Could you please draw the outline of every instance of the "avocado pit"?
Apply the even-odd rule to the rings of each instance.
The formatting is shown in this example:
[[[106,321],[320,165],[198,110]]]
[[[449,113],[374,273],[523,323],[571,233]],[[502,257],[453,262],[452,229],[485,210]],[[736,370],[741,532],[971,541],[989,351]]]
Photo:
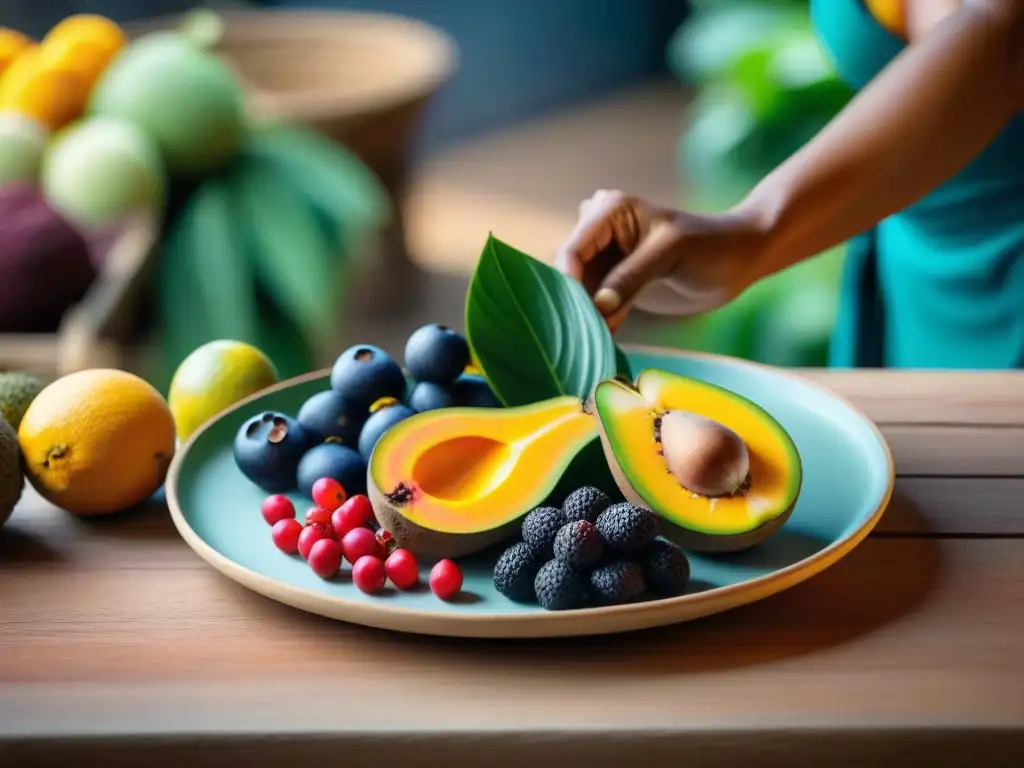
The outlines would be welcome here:
[[[655,440],[661,444],[661,451],[669,471],[682,486],[693,493],[712,498],[736,494],[743,491],[747,484],[750,468],[749,452],[745,443],[737,433],[718,422],[700,415],[679,410],[668,410],[655,419]]]

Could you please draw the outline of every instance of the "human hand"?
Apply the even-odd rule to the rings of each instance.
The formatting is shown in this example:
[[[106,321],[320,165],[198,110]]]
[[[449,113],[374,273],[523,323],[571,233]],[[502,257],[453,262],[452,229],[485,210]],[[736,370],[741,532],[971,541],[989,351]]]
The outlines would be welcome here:
[[[688,315],[709,311],[733,299],[756,279],[756,257],[763,236],[755,221],[737,213],[707,215],[689,214],[659,207],[619,191],[600,190],[580,205],[578,224],[556,255],[556,268],[582,282],[614,333],[634,305],[657,314]]]

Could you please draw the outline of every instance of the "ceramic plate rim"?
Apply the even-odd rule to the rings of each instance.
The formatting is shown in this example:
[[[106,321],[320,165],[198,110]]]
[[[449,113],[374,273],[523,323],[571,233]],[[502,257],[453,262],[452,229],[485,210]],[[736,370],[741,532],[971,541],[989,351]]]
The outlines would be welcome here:
[[[791,370],[715,353],[671,349],[652,345],[622,344],[623,352],[716,362],[728,366],[745,367],[777,375],[818,390],[844,406],[866,426],[878,442],[887,464],[886,488],[876,508],[857,528],[820,550],[792,564],[748,580],[695,593],[620,606],[592,607],[563,612],[494,613],[464,614],[453,612],[427,611],[384,604],[373,605],[343,597],[325,595],[266,576],[237,563],[213,548],[191,527],[180,504],[178,490],[183,464],[193,446],[212,425],[268,394],[329,376],[328,368],[284,380],[238,402],[201,425],[175,453],[165,483],[166,500],[174,525],[187,544],[212,568],[257,594],[297,609],[336,620],[380,629],[436,636],[504,639],[585,636],[617,633],[679,623],[759,601],[806,580],[835,564],[864,540],[878,522],[890,502],[895,482],[895,466],[890,446],[879,428],[866,414],[838,393]]]

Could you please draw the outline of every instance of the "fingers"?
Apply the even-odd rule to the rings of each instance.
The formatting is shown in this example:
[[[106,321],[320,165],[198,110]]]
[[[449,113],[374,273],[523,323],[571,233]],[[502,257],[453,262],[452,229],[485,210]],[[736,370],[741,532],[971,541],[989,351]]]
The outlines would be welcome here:
[[[558,250],[555,255],[555,267],[583,283],[584,277],[584,267],[599,253],[608,247],[613,241],[615,237],[611,214],[627,199],[623,192],[615,190],[598,190],[595,194],[581,203],[579,207],[579,219],[568,239]]]
[[[610,269],[594,297],[595,306],[607,317],[613,317],[626,311],[643,288],[652,282],[668,276],[674,267],[672,251],[678,240],[679,233],[673,226],[656,226],[628,257]]]

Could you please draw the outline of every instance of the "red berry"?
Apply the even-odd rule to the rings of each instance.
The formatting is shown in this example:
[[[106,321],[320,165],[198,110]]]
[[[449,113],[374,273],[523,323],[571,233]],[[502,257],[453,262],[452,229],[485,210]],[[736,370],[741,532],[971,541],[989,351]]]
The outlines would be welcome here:
[[[312,571],[322,578],[327,579],[336,576],[340,568],[342,559],[342,552],[340,544],[333,539],[323,538],[313,543],[308,556],[308,562]]]
[[[271,526],[275,525],[278,521],[291,518],[295,519],[296,511],[294,505],[287,497],[281,494],[275,494],[264,499],[261,505],[261,512],[264,519]]]
[[[298,551],[298,544],[300,536],[303,530],[302,524],[296,518],[285,518],[274,523],[271,533],[274,544],[283,552],[287,554],[296,554]]]
[[[358,527],[346,533],[342,540],[342,546],[345,558],[354,565],[357,560],[364,556],[372,556],[380,559],[383,555],[381,547],[373,531],[364,527]]]
[[[370,555],[364,555],[356,560],[352,568],[352,576],[353,582],[363,593],[372,594],[378,592],[384,585],[386,577],[385,564],[377,557]]]
[[[367,497],[359,495],[351,498],[335,510],[332,516],[332,523],[339,536],[343,537],[350,531],[356,528],[365,526],[372,515],[372,508]]]
[[[372,506],[367,496],[361,494],[353,496],[346,501],[339,507],[339,511],[344,510],[343,515],[349,530],[356,527],[365,526],[372,519],[374,515]]]
[[[330,527],[321,523],[310,523],[305,526],[299,536],[298,541],[298,552],[304,559],[308,559],[312,546],[318,541],[322,539],[333,539],[333,532]]]
[[[410,551],[403,549],[395,549],[388,557],[385,562],[385,568],[387,576],[397,588],[404,590],[412,589],[419,582],[419,565],[416,558]]]
[[[444,600],[450,599],[461,590],[463,582],[463,574],[455,562],[449,559],[445,559],[436,563],[430,572],[429,581],[430,587],[436,596]]]
[[[332,478],[328,477],[318,479],[313,485],[311,493],[313,501],[319,506],[331,512],[332,512],[342,505],[347,500],[347,493],[341,484]]]
[[[320,506],[313,506],[306,511],[305,516],[305,521],[307,524],[312,523],[320,523],[331,526],[331,511]]]

